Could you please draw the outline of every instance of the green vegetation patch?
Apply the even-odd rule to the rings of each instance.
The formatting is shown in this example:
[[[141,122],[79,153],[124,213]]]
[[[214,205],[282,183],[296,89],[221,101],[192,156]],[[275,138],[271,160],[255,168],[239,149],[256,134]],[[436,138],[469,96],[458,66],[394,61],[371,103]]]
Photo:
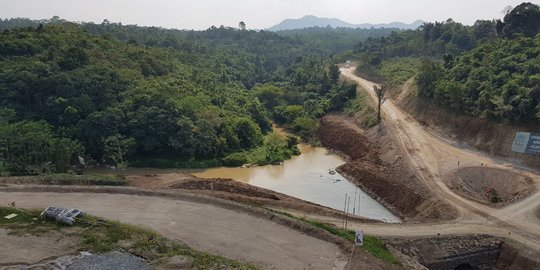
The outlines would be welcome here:
[[[64,174],[53,174],[49,175],[37,176],[36,178],[42,180],[44,184],[70,185],[93,185],[116,186],[120,186],[126,184],[125,180],[118,176],[103,175],[91,174],[80,175]]]
[[[342,229],[335,226],[335,225],[312,220],[304,218],[299,218],[289,213],[266,208],[268,210],[283,216],[300,221],[304,223],[318,228],[326,231],[332,234],[340,237],[352,243],[354,242],[355,238],[355,231]],[[377,258],[395,264],[400,264],[400,262],[385,246],[381,239],[373,236],[364,235],[364,244],[362,248],[370,253]]]
[[[122,249],[151,261],[179,255],[191,258],[194,268],[199,269],[258,269],[250,264],[243,263],[223,257],[197,251],[181,243],[169,240],[150,230],[117,222],[103,220],[99,218],[87,215],[77,220],[76,226],[68,227],[49,220],[44,221],[39,218],[39,211],[31,210],[20,210],[12,208],[0,207],[0,228],[8,229],[13,234],[29,234],[38,235],[53,230],[60,230],[67,236],[76,237],[80,239],[79,249],[99,253],[108,252],[113,250]],[[16,212],[17,216],[9,220],[3,217]]]
[[[348,102],[344,110],[344,113],[349,116],[359,119],[363,128],[369,128],[377,125],[377,112],[369,103],[367,94],[363,91],[359,91],[356,98]]]
[[[364,235],[364,245],[361,247],[370,253],[377,258],[395,264],[400,264],[399,260],[385,247],[381,239],[377,238],[378,237]],[[348,241],[354,242],[355,236],[355,231],[342,229],[335,226],[335,225],[299,218],[303,222],[324,230],[330,233],[338,236]]]
[[[0,177],[0,182],[5,183],[39,184],[50,185],[86,185],[109,186],[122,186],[126,184],[126,181],[120,176],[101,175],[93,174],[82,175],[64,174],[58,174],[39,175],[29,176],[16,176]]]
[[[513,39],[500,39],[485,43],[468,52],[456,57],[449,55],[444,59],[444,63],[431,61],[424,61],[416,78],[419,90],[419,95],[447,108],[453,112],[486,118],[508,123],[532,123],[537,124],[540,119],[540,78],[538,74],[540,70],[540,34],[535,37],[521,37]]]
[[[397,86],[402,84],[409,79],[415,76],[420,68],[421,62],[420,58],[414,58],[406,57],[404,58],[395,58],[387,60],[382,62],[380,66],[378,67],[377,72],[387,80],[390,85]]]
[[[233,153],[227,156],[222,159],[222,165],[227,166],[241,166],[246,164],[263,166],[261,165],[278,164],[290,158],[294,155],[299,155],[300,152],[297,146],[300,140],[294,136],[284,136],[274,133],[264,136],[264,141],[262,145],[248,151]]]

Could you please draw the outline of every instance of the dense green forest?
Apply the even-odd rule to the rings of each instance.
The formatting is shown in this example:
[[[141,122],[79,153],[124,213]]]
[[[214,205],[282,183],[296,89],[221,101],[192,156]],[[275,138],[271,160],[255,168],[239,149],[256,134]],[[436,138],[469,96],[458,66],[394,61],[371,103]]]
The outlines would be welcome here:
[[[444,54],[443,61],[424,61],[420,68],[417,80],[420,95],[446,107],[453,111],[509,123],[538,123],[540,115],[540,8],[534,4],[525,3],[516,7],[505,16],[503,21],[497,21],[497,36],[456,57],[451,53]]]
[[[130,166],[183,167],[277,163],[298,153],[296,137],[283,138],[272,133],[273,122],[284,126],[306,141],[315,141],[319,118],[332,111],[367,109],[357,102],[356,85],[338,80],[340,69],[333,62],[353,56],[360,60],[360,69],[386,78],[388,84],[398,85],[415,75],[419,95],[456,112],[513,123],[536,123],[540,117],[540,55],[540,12],[537,5],[524,3],[509,11],[503,20],[478,21],[470,27],[450,20],[425,24],[416,30],[398,31],[394,29],[341,29],[313,28],[275,33],[225,27],[212,27],[204,31],[188,31],[112,23],[71,23],[56,17],[49,20],[8,19],[0,22],[0,172],[35,173],[73,171],[83,156],[87,161],[123,166],[129,161]],[[346,43],[352,51],[330,58],[346,49]]]
[[[483,44],[469,52],[464,53],[455,59],[450,59],[443,63],[427,61],[421,66],[417,79],[420,95],[428,98],[457,112],[494,119],[499,121],[512,123],[538,121],[540,116],[540,34],[535,37],[521,37],[513,39],[502,39]]]
[[[271,134],[272,119],[296,131],[303,139],[310,140],[317,129],[317,118],[332,110],[340,110],[355,94],[353,85],[338,82],[339,70],[297,41],[271,33],[225,28],[214,28],[199,32],[179,32],[174,35],[165,30],[106,23],[100,24],[75,24],[56,19],[49,23],[17,28],[12,26],[13,21],[1,21],[4,29],[0,35],[0,123],[0,171],[25,172],[66,172],[80,157],[124,167],[127,159],[131,165],[164,167],[185,166],[240,165],[244,163],[268,164],[278,162],[298,153],[296,138],[283,138]],[[277,94],[276,107],[270,106],[263,93],[265,88],[272,88]]]
[[[523,3],[508,12],[503,20],[477,21],[473,26],[465,26],[450,19],[445,22],[427,23],[416,30],[405,31],[376,39],[370,38],[355,45],[354,52],[360,60],[360,70],[368,75],[377,75],[385,78],[387,84],[398,85],[415,75],[420,95],[454,112],[487,118],[506,123],[524,123],[537,122],[540,117],[540,90],[539,86],[540,60],[540,10],[538,6],[530,3]]]
[[[293,30],[285,30],[274,32],[277,34],[284,37],[290,37],[310,45],[326,55],[330,55],[339,54],[351,50],[353,44],[367,40],[368,38],[371,40],[387,36],[394,32],[396,33],[402,31],[402,30],[395,28],[375,28],[371,29],[357,28],[349,28],[315,27],[307,28]]]

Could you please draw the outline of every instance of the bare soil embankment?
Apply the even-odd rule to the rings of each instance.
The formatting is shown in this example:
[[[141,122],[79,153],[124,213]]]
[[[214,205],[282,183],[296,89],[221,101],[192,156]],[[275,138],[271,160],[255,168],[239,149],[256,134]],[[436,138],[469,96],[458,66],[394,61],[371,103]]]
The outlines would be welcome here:
[[[515,126],[498,123],[490,120],[453,113],[438,106],[429,101],[419,97],[414,94],[414,84],[410,83],[406,83],[403,87],[402,91],[406,96],[401,95],[396,100],[396,104],[425,126],[428,130],[431,129],[439,134],[443,134],[455,140],[463,142],[470,146],[493,155],[501,156],[522,164],[535,168],[540,169],[540,158],[530,155],[515,153],[511,151],[511,146],[517,131],[521,131],[540,132],[538,125],[532,125]]]
[[[384,127],[364,131],[357,126],[352,119],[336,115],[330,115],[322,118],[319,136],[322,144],[326,147],[340,151],[350,157],[350,161],[338,168],[339,172],[407,221],[449,220],[455,218],[458,213],[451,206],[440,200],[421,183],[410,169],[399,149]]]
[[[457,170],[445,177],[445,181],[448,187],[457,193],[471,199],[493,207],[502,207],[515,202],[519,201],[532,194],[536,191],[534,180],[529,177],[509,171],[499,169],[484,167],[466,167]]]
[[[311,213],[318,213],[319,215],[342,218],[345,215],[339,211],[264,188],[257,187],[230,179],[217,178],[211,179],[202,179],[186,173],[176,172],[178,173],[128,175],[125,180],[122,180],[122,185],[131,186],[148,190],[189,191],[196,194],[201,194],[218,198],[246,204],[268,207],[280,211],[294,210]],[[24,177],[0,177],[0,185],[12,186],[35,185],[51,185],[51,181],[44,180],[44,176],[26,176]],[[78,181],[77,176],[73,176],[73,180],[68,179],[52,185],[89,187],[94,186],[107,186],[105,185],[93,184],[93,181]],[[380,221],[357,217],[351,217],[352,219],[367,222],[380,222]],[[114,194],[114,189],[109,190]]]
[[[310,213],[316,213],[320,215],[340,218],[344,216],[342,212],[326,207],[277,192],[267,189],[258,187],[230,179],[217,178],[209,179],[204,179],[183,173],[172,173],[168,174],[144,175],[134,175],[126,177],[128,185],[146,189],[165,190],[172,191],[176,190],[180,191],[184,190],[188,190],[193,193],[201,194],[231,201],[247,204],[267,207],[281,211],[294,210]],[[367,222],[381,222],[365,218],[354,217],[351,219]]]

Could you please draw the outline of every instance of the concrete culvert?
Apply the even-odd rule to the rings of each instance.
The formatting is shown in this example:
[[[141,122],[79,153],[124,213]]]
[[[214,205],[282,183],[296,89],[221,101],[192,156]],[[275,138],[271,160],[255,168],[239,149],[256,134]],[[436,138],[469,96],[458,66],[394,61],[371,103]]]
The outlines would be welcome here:
[[[477,267],[475,267],[467,263],[462,263],[464,264],[461,264],[454,269],[455,270],[481,270]]]
[[[536,190],[533,179],[523,175],[506,170],[484,167],[466,167],[457,170],[450,174],[446,178],[446,183],[450,189],[461,195],[488,205],[496,207],[501,207],[507,204],[521,200],[530,195]]]

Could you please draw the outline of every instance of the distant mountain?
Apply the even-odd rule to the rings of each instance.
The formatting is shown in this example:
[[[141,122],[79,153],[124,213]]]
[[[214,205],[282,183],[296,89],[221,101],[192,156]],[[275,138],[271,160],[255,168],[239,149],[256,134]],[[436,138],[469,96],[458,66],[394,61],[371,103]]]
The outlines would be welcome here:
[[[310,15],[297,19],[287,19],[276,25],[269,28],[268,30],[271,31],[290,30],[307,28],[312,27],[325,27],[329,26],[333,28],[341,27],[348,28],[390,28],[411,29],[415,29],[425,22],[418,20],[410,24],[400,22],[396,22],[381,24],[352,24],[341,20],[336,18],[322,18]]]

